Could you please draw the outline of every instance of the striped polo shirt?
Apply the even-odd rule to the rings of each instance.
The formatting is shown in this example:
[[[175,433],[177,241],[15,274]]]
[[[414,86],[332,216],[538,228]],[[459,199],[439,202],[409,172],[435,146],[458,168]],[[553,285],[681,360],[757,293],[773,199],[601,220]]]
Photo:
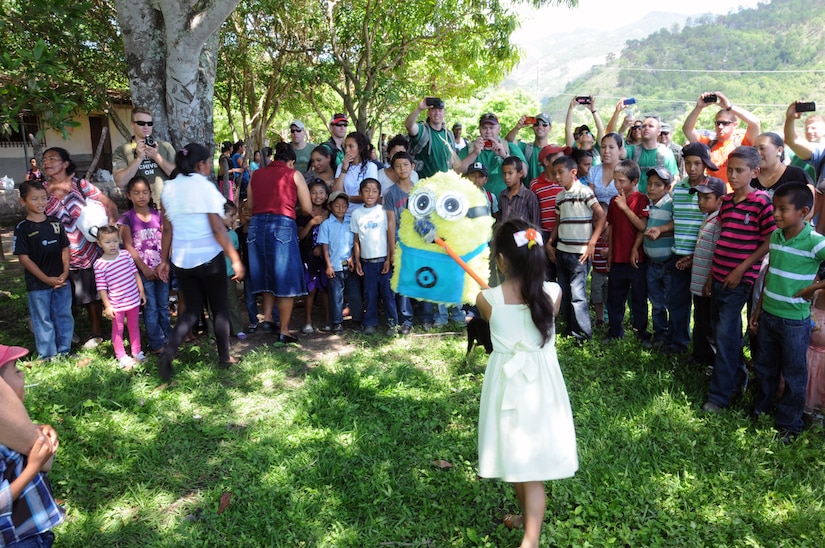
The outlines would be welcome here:
[[[540,209],[540,226],[543,231],[551,232],[555,226],[556,218],[556,212],[555,208],[557,195],[564,189],[558,182],[547,180],[546,175],[543,173],[530,182],[529,188],[538,198]]]
[[[647,228],[654,228],[667,224],[673,220],[673,200],[669,194],[665,194],[656,204],[649,204]],[[645,237],[643,241],[643,249],[648,259],[655,262],[663,262],[671,257],[674,240],[673,236],[660,237],[655,240]]]
[[[687,178],[674,184],[672,191],[674,228],[673,247],[673,254],[683,256],[693,254],[698,232],[705,218],[705,214],[701,212],[698,206],[698,194],[688,192],[691,188]]]
[[[769,268],[763,293],[763,309],[772,315],[786,319],[801,320],[810,316],[810,303],[804,299],[793,296],[813,282],[820,264],[825,258],[825,237],[817,232],[806,222],[801,232],[790,240],[786,240],[783,230],[777,229],[770,235],[770,251]]]
[[[593,191],[576,180],[569,189],[563,189],[556,197],[556,209],[558,226],[557,230],[558,250],[573,254],[582,254],[586,252],[588,243],[592,235],[593,208],[597,201]]]
[[[691,273],[690,292],[694,295],[699,296],[703,296],[703,290],[704,286],[711,274],[714,251],[720,230],[718,211],[715,211],[707,215],[707,218],[700,228],[694,249]]]
[[[713,260],[712,271],[713,278],[721,283],[729,273],[749,257],[774,230],[773,207],[770,197],[763,191],[751,191],[742,202],[735,203],[733,193],[724,196],[719,213],[721,228]],[[742,282],[752,284],[757,279],[761,263],[757,261],[743,274]]]

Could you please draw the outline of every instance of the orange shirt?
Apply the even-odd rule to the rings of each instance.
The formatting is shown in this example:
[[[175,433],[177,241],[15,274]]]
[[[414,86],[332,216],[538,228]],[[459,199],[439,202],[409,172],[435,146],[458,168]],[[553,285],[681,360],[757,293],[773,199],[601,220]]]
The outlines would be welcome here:
[[[751,146],[754,144],[745,139],[745,130],[735,130],[731,138],[726,141],[719,141],[700,134],[700,142],[710,146],[711,141],[715,141],[710,150],[710,155],[711,161],[719,167],[719,171],[715,172],[708,172],[708,174],[718,178],[725,182],[728,192],[733,192],[727,179],[727,159],[729,154],[739,145]]]

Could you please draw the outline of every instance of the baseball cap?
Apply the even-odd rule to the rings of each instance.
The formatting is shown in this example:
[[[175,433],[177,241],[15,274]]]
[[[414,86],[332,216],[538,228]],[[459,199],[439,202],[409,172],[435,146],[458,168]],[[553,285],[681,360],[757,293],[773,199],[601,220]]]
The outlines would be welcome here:
[[[684,146],[682,150],[683,159],[689,156],[695,156],[699,157],[710,171],[717,171],[719,170],[718,166],[711,161],[710,156],[710,149],[706,144],[699,142],[695,142]]]
[[[294,126],[301,130],[305,130],[305,126],[302,121],[297,120],[293,120],[290,124],[290,127]]]
[[[0,344],[0,368],[8,363],[25,356],[29,353],[29,350],[25,348],[16,346],[8,346]]]
[[[551,120],[549,114],[545,113],[540,113],[535,116],[535,117],[537,121],[541,121],[549,125],[551,124]]]
[[[662,167],[657,167],[649,169],[646,173],[646,176],[649,177],[652,175],[658,176],[665,184],[669,185],[672,181],[672,174],[666,169]]]
[[[454,123],[452,127],[453,130],[458,129],[463,129],[463,128],[462,124],[457,122],[458,123]]]
[[[708,177],[707,181],[702,184],[692,188],[688,191],[692,194],[699,193],[712,193],[718,196],[725,196],[727,193],[727,189],[725,184],[721,179],[714,177]]]
[[[666,123],[662,123],[660,127],[661,131],[661,133],[672,133],[672,127],[670,124]]]
[[[444,109],[445,107],[445,102],[440,98],[430,98],[430,99],[433,103],[430,108]]]
[[[475,162],[469,166],[466,172],[466,175],[469,175],[473,173],[480,173],[484,175],[482,176],[488,177],[488,172],[486,167],[483,163],[479,162]]]
[[[331,193],[328,200],[328,203],[331,204],[337,199],[340,198],[344,198],[349,204],[349,196],[345,193],[347,192],[340,190],[338,190]]]
[[[346,115],[342,113],[335,113],[332,117],[330,124],[343,123],[348,123],[348,119]]]
[[[486,123],[495,124],[499,124],[499,120],[495,114],[491,112],[489,112],[482,115],[479,120],[479,126],[483,125]]]
[[[545,145],[540,151],[538,157],[541,164],[548,156],[556,154],[560,152],[564,153],[564,155],[568,155],[571,153],[571,149],[568,147],[562,147],[554,144]]]

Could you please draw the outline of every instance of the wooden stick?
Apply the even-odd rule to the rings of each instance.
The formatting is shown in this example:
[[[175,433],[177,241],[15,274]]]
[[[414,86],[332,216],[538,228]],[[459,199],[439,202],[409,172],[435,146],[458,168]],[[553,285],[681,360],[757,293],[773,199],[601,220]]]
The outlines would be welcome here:
[[[85,179],[89,182],[92,174],[100,159],[107,135],[108,131],[108,127],[103,126],[101,133],[100,140],[97,147],[95,155],[91,164],[85,175]]]
[[[472,270],[462,258],[458,255],[448,246],[444,240],[436,236],[433,241],[444,248],[448,255],[462,267],[465,271],[468,274],[478,283],[481,288],[485,289],[489,289],[489,285],[481,279],[479,275]]]

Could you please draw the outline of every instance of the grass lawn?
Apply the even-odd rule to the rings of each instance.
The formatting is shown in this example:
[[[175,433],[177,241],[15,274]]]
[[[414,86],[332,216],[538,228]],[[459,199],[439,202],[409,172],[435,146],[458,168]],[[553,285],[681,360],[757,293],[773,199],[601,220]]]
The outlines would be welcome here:
[[[486,357],[480,349],[464,362],[465,339],[457,336],[412,336],[393,340],[349,334],[344,339],[315,335],[311,347],[251,346],[237,367],[218,372],[213,344],[190,346],[178,357],[174,383],[160,386],[152,357],[143,370],[127,373],[116,368],[109,343],[80,354],[91,362],[80,368],[76,359],[33,365],[27,372],[27,408],[35,421],[53,424],[62,440],[51,477],[56,497],[64,502],[69,518],[56,532],[59,546],[517,546],[521,533],[503,528],[501,516],[518,508],[509,485],[477,478],[476,422]],[[708,380],[703,370],[643,349],[629,339],[606,347],[595,341],[581,349],[561,338],[557,345],[574,412],[581,468],[574,478],[550,483],[542,546],[825,546],[823,431],[812,428],[788,447],[775,441],[769,420],[754,425],[745,415],[746,402],[721,416],[700,414]],[[3,343],[34,347],[25,326],[26,298],[18,265],[0,262],[0,320]]]

